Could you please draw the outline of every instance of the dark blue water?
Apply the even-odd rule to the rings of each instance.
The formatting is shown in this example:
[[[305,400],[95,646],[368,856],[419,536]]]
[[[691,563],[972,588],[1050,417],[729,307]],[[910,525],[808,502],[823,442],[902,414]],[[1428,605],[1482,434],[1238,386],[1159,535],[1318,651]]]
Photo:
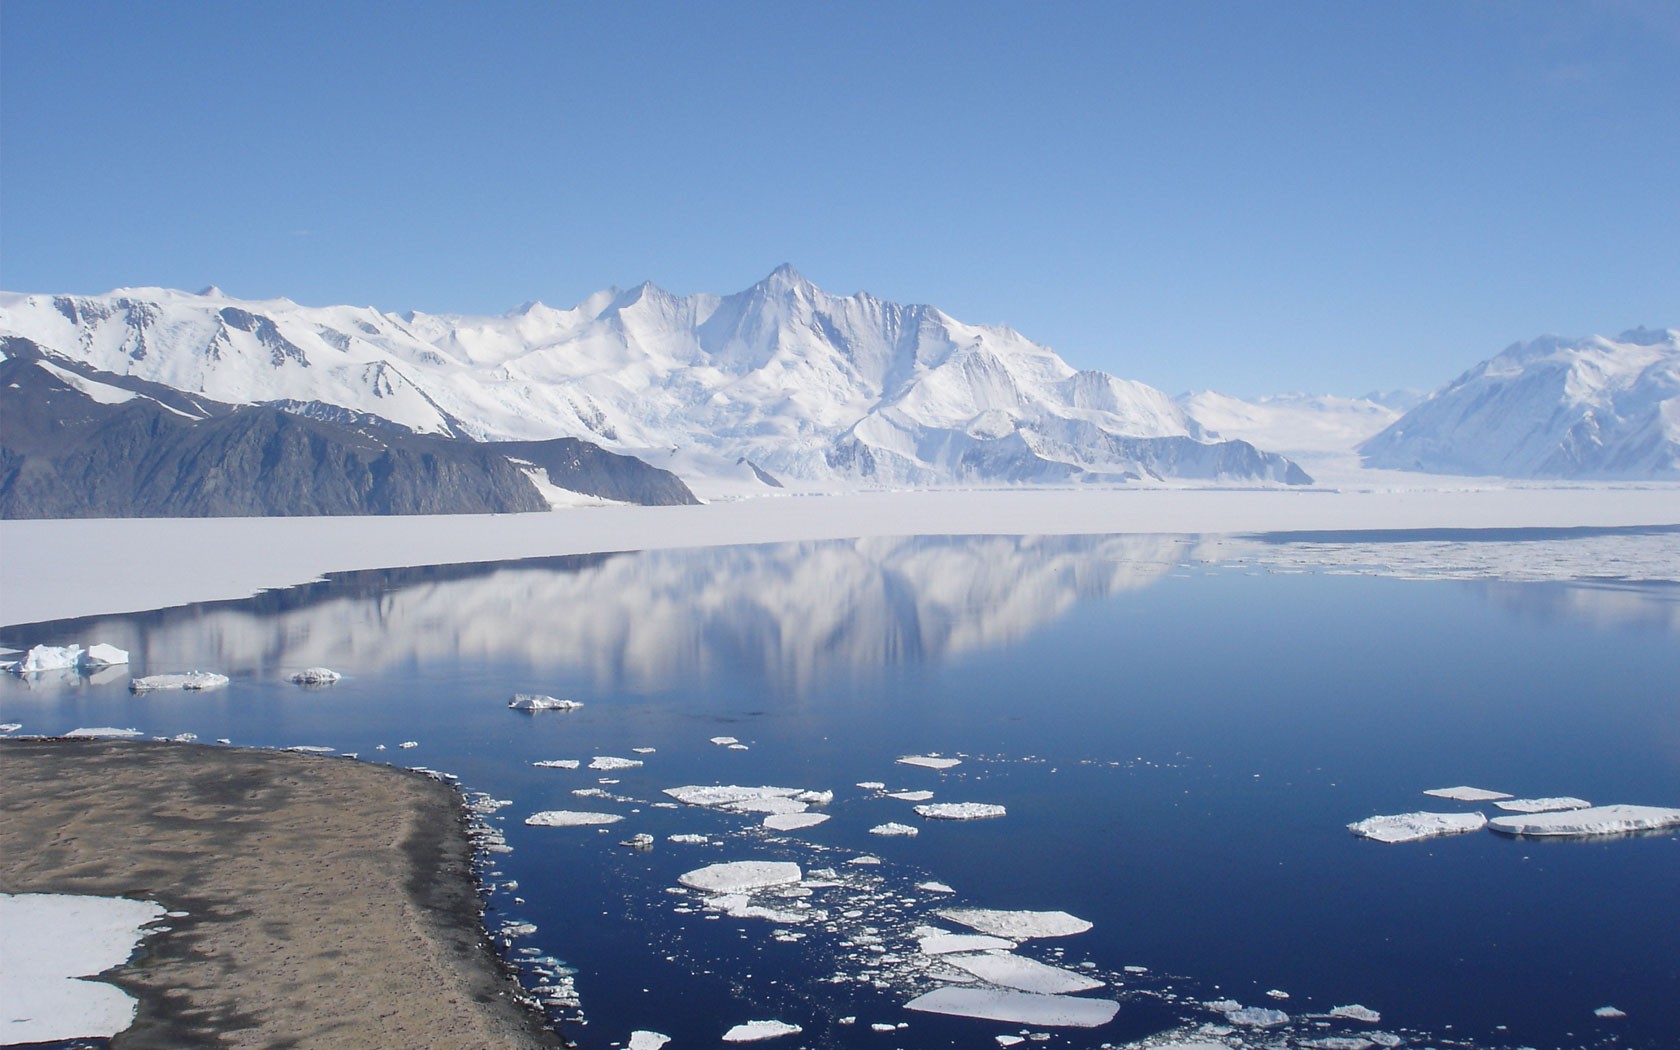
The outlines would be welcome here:
[[[801,1046],[973,1046],[1024,1026],[908,1013],[901,1004],[931,984],[895,963],[915,950],[907,932],[941,905],[1067,910],[1096,924],[1083,936],[1027,942],[1020,954],[1095,973],[1123,1003],[1116,1021],[1095,1030],[1056,1029],[1055,1046],[1095,1047],[1220,1018],[1196,1002],[1223,998],[1289,1011],[1294,1039],[1369,1031],[1368,1024],[1315,1028],[1307,1014],[1361,1002],[1414,1045],[1675,1047],[1680,1025],[1680,836],[1538,843],[1481,833],[1391,847],[1353,838],[1344,825],[1375,813],[1478,808],[1424,798],[1422,790],[1465,783],[1514,793],[1680,806],[1680,625],[1675,588],[1439,582],[1319,574],[1255,575],[1193,562],[1191,540],[985,538],[788,545],[355,575],[249,601],[5,631],[6,644],[108,641],[135,650],[135,674],[205,667],[235,676],[217,693],[131,697],[123,675],[0,685],[0,718],[44,734],[104,724],[260,746],[325,745],[372,759],[444,770],[499,800],[510,854],[492,857],[490,921],[529,920],[539,932],[511,943],[574,967],[583,1011],[557,1010],[568,1038],[603,1048],[644,1027],[705,1044],[744,1020],[775,1017],[804,1026]],[[738,859],[790,859],[848,884],[810,897],[832,920],[780,926],[759,919],[709,918],[669,889],[687,869]],[[781,836],[738,814],[660,806],[662,789],[695,782],[833,789],[827,824]],[[1008,806],[1007,818],[964,823],[926,822],[858,781]],[[524,827],[523,817],[542,809],[605,809],[627,817],[606,831]],[[581,698],[583,710],[528,716],[504,708],[517,690]],[[536,759],[641,757],[645,766],[616,772],[533,768]],[[300,690],[282,676],[319,662],[349,675],[329,690]],[[893,763],[917,751],[964,756],[944,774]],[[868,835],[886,820],[919,825],[914,839]],[[618,845],[637,831],[656,837],[648,852]],[[709,834],[719,845],[669,843],[679,832]],[[930,878],[956,888],[951,898],[914,888]],[[711,745],[715,735],[738,736],[746,752]],[[870,1023],[909,1023],[893,1035],[870,1031]],[[617,800],[574,796],[597,786]]]

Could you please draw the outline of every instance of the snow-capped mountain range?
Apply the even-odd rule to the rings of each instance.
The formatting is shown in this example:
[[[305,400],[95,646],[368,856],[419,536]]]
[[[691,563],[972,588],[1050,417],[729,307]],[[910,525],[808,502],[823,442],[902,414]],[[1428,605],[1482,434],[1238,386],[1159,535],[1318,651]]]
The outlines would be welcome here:
[[[1574,340],[1549,335],[1516,345],[1469,370],[1359,446],[1368,466],[1392,469],[1527,478],[1594,479],[1680,479],[1680,329],[1651,330],[1639,328],[1610,339],[1598,335]]]
[[[905,306],[860,294],[834,297],[786,266],[735,295],[672,295],[648,284],[626,291],[610,288],[565,311],[534,302],[497,318],[390,313],[359,307],[304,307],[285,299],[242,302],[211,288],[196,294],[148,287],[86,297],[0,293],[0,334],[25,337],[48,351],[110,373],[130,375],[234,404],[283,403],[300,412],[348,409],[376,415],[424,434],[447,434],[485,440],[580,438],[675,471],[687,480],[728,479],[755,486],[793,478],[813,486],[1182,478],[1299,484],[1311,481],[1293,462],[1245,442],[1215,438],[1162,391],[1096,371],[1077,371],[1050,350],[1007,328],[967,325],[930,306]]]

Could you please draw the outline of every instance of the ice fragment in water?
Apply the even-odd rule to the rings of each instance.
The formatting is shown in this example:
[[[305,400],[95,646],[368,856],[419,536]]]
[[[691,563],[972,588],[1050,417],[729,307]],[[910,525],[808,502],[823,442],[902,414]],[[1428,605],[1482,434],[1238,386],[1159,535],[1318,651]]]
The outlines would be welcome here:
[[[556,827],[595,826],[616,823],[623,819],[621,815],[601,812],[556,810],[539,812],[527,817],[524,823],[533,826]]]
[[[63,735],[68,738],[89,739],[112,738],[131,738],[143,735],[142,731],[133,728],[97,727],[90,728],[78,728]]]
[[[38,645],[29,649],[24,658],[15,665],[12,669],[18,676],[54,670],[62,670],[76,667],[82,651],[78,644],[65,647]]]
[[[981,803],[928,803],[914,806],[914,811],[925,818],[945,820],[962,820],[985,819],[1007,816],[1006,808],[1002,805]]]
[[[792,862],[750,861],[737,861],[711,865],[690,871],[679,876],[678,883],[687,887],[713,893],[736,893],[797,883],[803,878],[799,866]]]
[[[691,785],[664,789],[664,793],[681,802],[692,805],[711,807],[718,807],[767,798],[777,798],[790,799],[799,794],[801,789],[768,786],[750,787],[730,785],[718,785],[708,786]]]
[[[888,793],[888,797],[903,801],[916,802],[924,802],[934,797],[933,791],[920,790],[922,791],[909,791]]]
[[[636,747],[631,749],[634,754],[650,754],[655,753],[657,749],[652,747]]]
[[[1069,936],[1083,933],[1092,928],[1092,923],[1074,916],[1064,911],[1042,911],[975,909],[939,909],[935,913],[943,918],[991,935],[1019,940],[1028,938]]]
[[[84,669],[92,671],[112,666],[129,664],[129,653],[112,645],[101,643],[91,646],[81,654],[79,662]]]
[[[686,844],[708,844],[709,840],[706,835],[690,833],[669,834],[668,841]]]
[[[1625,1012],[1618,1008],[1612,1005],[1606,1005],[1597,1008],[1592,1012],[1598,1017],[1608,1019],[1622,1018],[1627,1016]]]
[[[1404,814],[1376,816],[1347,825],[1348,829],[1357,836],[1385,843],[1396,843],[1416,841],[1433,837],[1460,834],[1479,830],[1489,823],[1482,813],[1438,813],[1416,812]]]
[[[885,788],[884,782],[874,781],[866,781],[864,782],[858,782],[855,786],[864,790],[874,790],[878,791]]]
[[[290,680],[295,684],[317,686],[333,684],[341,679],[341,674],[331,669],[324,667],[310,667],[291,675]]]
[[[226,685],[229,680],[227,676],[212,672],[195,671],[176,674],[161,674],[132,679],[129,684],[130,691],[136,693],[152,691],[183,690],[204,690]]]
[[[1263,1028],[1286,1024],[1290,1019],[1288,1014],[1279,1010],[1261,1007],[1246,1007],[1226,1013],[1226,1017],[1231,1023]]]
[[[736,737],[728,736],[717,736],[710,738],[710,742],[715,745],[728,747],[726,746],[734,744],[739,742]]]
[[[915,888],[921,891],[945,894],[950,894],[955,893],[954,888],[942,882],[934,881],[933,880],[921,882],[915,884]]]
[[[941,987],[905,1003],[906,1009],[945,1015],[1032,1025],[1083,1027],[1095,1027],[1111,1021],[1118,1010],[1118,1003],[1111,1000],[1052,995],[993,988]]]
[[[900,757],[896,761],[900,764],[943,770],[962,764],[960,759],[926,755],[909,755]]]
[[[1016,947],[1015,941],[983,934],[960,934],[948,932],[935,927],[921,926],[913,931],[918,940],[918,951],[924,955],[936,955],[993,950],[1009,950]]]
[[[640,767],[644,764],[642,760],[610,756],[595,756],[589,764],[590,769],[603,771],[618,770]]]
[[[1583,809],[1494,818],[1488,825],[1492,830],[1509,835],[1536,836],[1567,836],[1576,837],[1621,834],[1680,826],[1680,809],[1633,805],[1611,805]]]
[[[1358,1004],[1352,1004],[1344,1006],[1338,1006],[1328,1011],[1328,1016],[1375,1024],[1380,1022],[1381,1016],[1379,1012]]]
[[[418,741],[402,741],[398,746],[403,749],[411,749],[419,746]]]
[[[1034,960],[1002,951],[976,954],[951,956],[946,961],[990,984],[1030,992],[1057,994],[1087,991],[1102,987],[1104,982]]]
[[[889,822],[870,828],[870,834],[885,836],[914,836],[919,834],[919,829],[913,826],[893,822]]]
[[[776,1020],[755,1020],[734,1026],[727,1031],[722,1038],[724,1042],[750,1042],[771,1039],[802,1032],[801,1026]]]
[[[1547,797],[1545,798],[1517,799],[1494,802],[1497,808],[1509,812],[1529,814],[1536,813],[1590,808],[1592,804],[1585,800],[1573,797]]]
[[[520,693],[514,695],[507,705],[510,709],[531,712],[554,710],[574,710],[582,707],[583,703],[569,699],[563,699],[541,694]]]
[[[831,819],[825,814],[803,813],[788,813],[784,814],[770,814],[763,819],[763,826],[772,830],[783,831],[797,830],[817,825]]]
[[[670,1037],[661,1033],[645,1030],[637,1030],[632,1032],[627,1045],[627,1050],[659,1050],[671,1041]]]
[[[1466,786],[1453,787],[1425,790],[1423,794],[1434,797],[1467,802],[1477,802],[1507,799],[1513,797],[1507,793]]]
[[[0,723],[0,733],[10,733],[22,728],[22,724],[18,723]]]
[[[557,760],[539,760],[532,763],[533,767],[544,768],[554,768],[575,770],[580,767],[580,760],[571,759],[567,760],[555,759]]]

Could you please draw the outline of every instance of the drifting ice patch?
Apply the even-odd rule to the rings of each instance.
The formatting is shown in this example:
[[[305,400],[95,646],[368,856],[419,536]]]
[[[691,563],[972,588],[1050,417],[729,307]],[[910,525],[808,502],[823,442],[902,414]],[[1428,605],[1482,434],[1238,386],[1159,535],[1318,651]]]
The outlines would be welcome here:
[[[1624,1011],[1612,1005],[1606,1005],[1595,1009],[1593,1012],[1595,1016],[1602,1018],[1610,1019],[1623,1018],[1627,1016]]]
[[[678,879],[680,885],[710,893],[744,893],[754,890],[799,883],[803,876],[798,864],[792,862],[738,861],[710,865],[684,873]]]
[[[172,690],[203,690],[225,686],[230,681],[226,675],[195,670],[187,673],[155,675],[132,679],[129,684],[130,691],[136,693]]]
[[[906,1009],[945,1015],[1032,1025],[1082,1027],[1096,1027],[1111,1021],[1119,1009],[1117,1002],[1101,999],[1089,999],[989,988],[943,987],[919,996],[904,1005]]]
[[[715,745],[727,747],[727,746],[739,743],[737,738],[730,736],[718,736],[710,738],[710,742]]]
[[[507,705],[510,709],[532,712],[555,710],[574,710],[584,706],[581,702],[569,699],[563,699],[541,694],[520,693],[514,695]]]
[[[333,670],[325,667],[309,667],[290,676],[290,681],[300,685],[320,686],[333,684],[339,681],[343,675]]]
[[[620,770],[644,766],[643,760],[609,756],[595,756],[589,764],[590,769],[603,771]]]
[[[1231,1023],[1254,1027],[1267,1028],[1287,1023],[1290,1019],[1288,1014],[1279,1010],[1261,1007],[1244,1007],[1225,1014]]]
[[[894,822],[888,822],[871,828],[869,833],[882,836],[914,836],[920,834],[917,827]]]
[[[1549,797],[1547,798],[1517,799],[1494,802],[1497,808],[1509,812],[1528,814],[1557,811],[1586,809],[1591,807],[1591,802],[1573,797]]]
[[[87,739],[130,738],[142,736],[142,731],[133,728],[97,727],[90,728],[78,728],[63,735],[68,738]]]
[[[821,824],[829,819],[829,815],[799,812],[798,813],[772,814],[764,818],[762,826],[777,831],[793,831]]]
[[[113,985],[78,978],[99,974],[126,962],[145,933],[140,927],[164,917],[166,910],[155,902],[96,896],[49,894],[0,894],[0,928],[6,932],[5,964],[0,965],[0,1002],[9,1003],[0,1032],[7,1045],[111,1037],[134,1024],[136,1000]]]
[[[914,806],[914,812],[926,818],[948,820],[966,820],[1002,817],[1007,815],[1006,808],[1002,805],[979,803],[928,803]]]
[[[1466,786],[1424,790],[1423,795],[1459,801],[1472,802],[1492,801],[1512,798],[1511,794]]]
[[[912,931],[918,939],[918,951],[924,955],[940,955],[997,950],[1013,950],[1017,945],[1015,941],[982,934],[959,934],[946,931],[934,927],[922,926]]]
[[[612,824],[623,819],[621,815],[601,812],[559,810],[538,812],[525,819],[524,823],[531,826],[558,827],[593,826]]]
[[[1381,1022],[1381,1016],[1379,1012],[1359,1004],[1343,1005],[1329,1010],[1327,1016],[1375,1024]]]
[[[661,1033],[644,1030],[637,1030],[632,1032],[627,1045],[627,1050],[658,1050],[671,1041],[671,1037]]]
[[[934,792],[925,790],[909,791],[888,793],[888,797],[902,801],[915,802],[924,802],[934,797]]]
[[[575,770],[580,767],[580,760],[572,759],[564,760],[539,760],[532,763],[533,767],[546,768],[554,768]]]
[[[938,909],[935,914],[948,920],[994,936],[1018,940],[1045,937],[1057,937],[1081,934],[1091,929],[1093,924],[1063,911],[1044,911],[973,909]]]
[[[1103,987],[1105,982],[1027,958],[1000,951],[968,955],[949,956],[946,961],[990,984],[1022,991],[1052,995],[1087,991]]]
[[[949,885],[942,882],[929,880],[915,884],[915,888],[921,891],[945,894],[950,894],[955,893],[955,889]]]
[[[1495,818],[1487,824],[1492,830],[1509,835],[1534,836],[1586,836],[1621,834],[1680,826],[1680,809],[1632,805],[1610,805],[1574,810]]]
[[[1376,816],[1346,825],[1354,835],[1386,843],[1412,842],[1433,837],[1460,834],[1479,830],[1489,823],[1482,813],[1440,813],[1416,812],[1404,814]]]
[[[692,785],[675,788],[664,789],[664,793],[685,804],[707,807],[719,807],[754,800],[770,798],[781,798],[790,799],[800,793],[800,789],[768,786],[750,787],[727,785],[701,786]]]
[[[872,790],[879,791],[885,788],[884,782],[874,781],[866,781],[864,782],[858,782],[855,786],[864,790]]]
[[[84,670],[95,671],[112,666],[129,664],[129,653],[112,645],[100,643],[91,646],[81,654],[79,663]]]
[[[802,1032],[802,1026],[785,1023],[778,1020],[769,1020],[761,1021],[755,1020],[732,1027],[721,1038],[726,1042],[750,1042],[771,1039]]]
[[[65,647],[38,645],[29,649],[23,659],[12,668],[15,674],[22,675],[75,668],[83,652],[78,644]]]
[[[960,759],[923,755],[910,755],[897,758],[896,763],[939,770],[945,770],[962,763]]]

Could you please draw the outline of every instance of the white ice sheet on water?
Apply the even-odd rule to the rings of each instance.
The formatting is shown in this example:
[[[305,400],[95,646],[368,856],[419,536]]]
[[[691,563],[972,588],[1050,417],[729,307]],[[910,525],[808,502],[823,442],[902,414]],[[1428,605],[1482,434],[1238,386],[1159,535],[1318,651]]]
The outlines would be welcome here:
[[[1491,830],[1512,835],[1560,837],[1578,837],[1621,834],[1643,831],[1680,827],[1680,809],[1622,804],[1517,816],[1498,817],[1488,822]]]
[[[0,1045],[114,1036],[132,1024],[137,1002],[116,986],[77,978],[97,974],[128,961],[142,936],[140,926],[163,917],[166,910],[157,903],[107,897],[52,894],[0,895],[0,1004]]]
[[[904,1006],[909,1010],[1046,1027],[1095,1027],[1109,1022],[1118,1011],[1118,1003],[1111,1000],[1049,995],[995,988],[943,987],[914,998]]]
[[[1585,809],[1591,807],[1591,803],[1581,798],[1566,797],[1552,797],[1502,800],[1494,803],[1497,808],[1507,812],[1531,814],[1544,812]]]
[[[677,879],[681,885],[711,893],[742,893],[754,890],[798,883],[803,877],[799,865],[792,862],[758,861],[736,861],[710,865],[684,873]]]
[[[524,823],[531,826],[558,827],[597,826],[616,823],[623,819],[621,815],[601,812],[556,810],[538,812],[526,818]]]
[[[1007,815],[1006,807],[997,804],[979,803],[927,803],[913,806],[914,811],[925,818],[956,821],[997,818]]]
[[[1458,801],[1471,802],[1491,801],[1511,798],[1511,794],[1497,791],[1467,786],[1443,788],[1424,790],[1423,795]]]
[[[1093,990],[1104,986],[1104,982],[1064,969],[1003,951],[946,956],[946,961],[990,984],[1022,991],[1055,995]]]
[[[1489,823],[1482,813],[1450,813],[1414,812],[1404,814],[1375,816],[1346,825],[1357,836],[1385,843],[1412,842],[1434,837],[1467,833],[1479,830]]]
[[[801,1026],[776,1020],[755,1020],[731,1027],[721,1038],[726,1042],[752,1042],[776,1038],[799,1033],[803,1030]]]
[[[949,769],[961,764],[960,759],[946,757],[923,755],[908,755],[900,757],[895,761],[901,764],[939,770]]]
[[[966,908],[938,909],[935,914],[948,920],[989,935],[1016,940],[1046,937],[1059,937],[1080,934],[1092,929],[1092,923],[1062,911],[1001,910]]]

